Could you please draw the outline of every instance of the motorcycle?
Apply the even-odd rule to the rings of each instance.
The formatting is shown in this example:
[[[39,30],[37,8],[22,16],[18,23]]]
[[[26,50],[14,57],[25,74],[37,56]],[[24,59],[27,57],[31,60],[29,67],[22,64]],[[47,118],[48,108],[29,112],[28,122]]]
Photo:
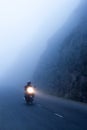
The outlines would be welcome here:
[[[26,103],[28,103],[32,104],[34,100],[35,92],[33,87],[27,87],[27,89],[25,91],[25,95],[24,96]]]

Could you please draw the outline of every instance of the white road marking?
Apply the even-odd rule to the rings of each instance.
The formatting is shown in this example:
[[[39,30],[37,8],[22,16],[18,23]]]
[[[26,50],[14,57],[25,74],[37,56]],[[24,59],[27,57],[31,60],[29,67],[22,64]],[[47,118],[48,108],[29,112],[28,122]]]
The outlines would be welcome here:
[[[57,113],[55,113],[51,111],[55,116],[62,118],[65,118],[63,116]],[[42,107],[48,110],[48,108],[46,108],[40,104],[38,102],[38,106],[41,107]],[[50,110],[49,109],[49,111],[50,111]]]
[[[57,117],[63,118],[63,116],[57,113],[54,113],[54,115],[59,116]]]

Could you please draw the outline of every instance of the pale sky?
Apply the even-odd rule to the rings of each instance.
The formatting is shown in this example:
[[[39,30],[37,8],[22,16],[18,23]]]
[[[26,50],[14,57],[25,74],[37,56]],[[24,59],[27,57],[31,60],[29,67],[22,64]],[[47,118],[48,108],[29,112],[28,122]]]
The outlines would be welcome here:
[[[68,18],[70,15],[77,7],[80,2],[80,0],[13,0],[0,0],[0,76],[4,75],[7,70],[8,69],[15,63],[18,56],[22,49],[28,44],[30,44],[30,50],[34,52],[36,47],[39,46],[43,47],[40,50],[44,47],[46,46],[46,42],[41,44],[35,42],[34,37],[36,40],[38,35],[39,36],[43,35],[44,42],[45,41],[47,41],[49,37],[50,37],[56,32],[57,28],[60,28]],[[44,30],[41,32],[39,32],[39,30]],[[45,26],[46,28],[45,30],[44,29]]]

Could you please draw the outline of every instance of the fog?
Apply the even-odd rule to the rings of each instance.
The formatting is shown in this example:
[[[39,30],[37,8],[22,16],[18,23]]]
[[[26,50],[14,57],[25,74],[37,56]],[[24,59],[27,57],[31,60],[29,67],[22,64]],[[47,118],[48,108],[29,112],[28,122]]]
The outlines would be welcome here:
[[[7,87],[10,83],[18,82],[16,84],[21,82],[23,83],[30,79],[34,71],[40,57],[46,48],[49,39],[55,32],[61,28],[76,8],[79,6],[80,0],[30,0],[17,0],[13,1],[9,0],[2,0],[4,1],[0,1],[0,81],[1,83],[5,82],[5,84],[8,83]]]

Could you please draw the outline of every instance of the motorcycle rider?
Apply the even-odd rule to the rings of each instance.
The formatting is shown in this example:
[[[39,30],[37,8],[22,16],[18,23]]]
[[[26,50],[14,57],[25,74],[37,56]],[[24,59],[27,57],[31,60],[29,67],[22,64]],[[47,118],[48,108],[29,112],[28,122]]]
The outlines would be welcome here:
[[[32,87],[32,85],[31,81],[27,82],[27,85],[24,86],[24,87],[25,92],[28,87]]]
[[[26,92],[27,88],[32,87],[33,87],[31,81],[27,82],[27,85],[24,86],[24,95],[26,98],[27,94],[27,90]],[[34,98],[34,93],[33,96]]]

